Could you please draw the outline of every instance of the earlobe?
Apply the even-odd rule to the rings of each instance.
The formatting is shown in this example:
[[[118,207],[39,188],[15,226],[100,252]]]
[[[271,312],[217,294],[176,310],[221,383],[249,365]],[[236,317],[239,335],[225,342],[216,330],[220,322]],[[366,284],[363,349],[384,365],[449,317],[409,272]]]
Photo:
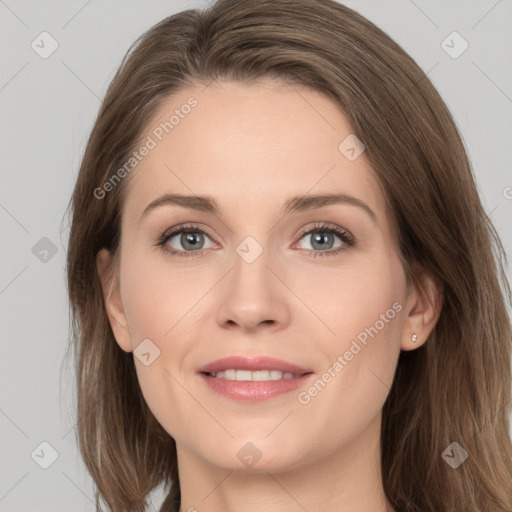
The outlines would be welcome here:
[[[130,352],[133,350],[128,325],[121,298],[119,280],[117,273],[118,270],[111,254],[107,249],[101,249],[98,253],[96,259],[97,270],[101,283],[106,311],[114,336],[120,348],[126,352]]]
[[[423,345],[427,340],[435,326],[439,318],[444,300],[443,295],[443,287],[440,281],[430,274],[423,272],[422,275],[421,284],[414,288],[408,297],[406,311],[407,317],[404,322],[401,339],[401,350],[407,351],[416,349]]]

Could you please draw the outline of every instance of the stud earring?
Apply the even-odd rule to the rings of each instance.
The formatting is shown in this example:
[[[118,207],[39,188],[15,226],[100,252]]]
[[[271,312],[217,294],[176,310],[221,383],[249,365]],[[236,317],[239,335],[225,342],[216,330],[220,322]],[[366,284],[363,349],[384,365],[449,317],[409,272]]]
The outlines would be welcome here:
[[[416,342],[417,338],[417,335],[413,333],[411,338],[412,342]]]

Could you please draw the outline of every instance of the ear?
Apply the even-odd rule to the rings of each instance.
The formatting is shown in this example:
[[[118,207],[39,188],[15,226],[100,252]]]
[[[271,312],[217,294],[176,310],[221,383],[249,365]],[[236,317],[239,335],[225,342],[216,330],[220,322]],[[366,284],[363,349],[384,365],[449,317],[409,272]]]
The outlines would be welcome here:
[[[434,328],[439,318],[444,300],[443,289],[442,283],[432,275],[423,269],[417,269],[416,274],[419,278],[419,284],[412,287],[409,291],[406,303],[405,314],[407,315],[402,329],[401,344],[401,350],[407,351],[415,349],[423,345]],[[413,342],[413,334],[417,336]]]
[[[120,290],[119,269],[110,252],[106,249],[101,249],[98,253],[96,259],[97,270],[101,282],[106,310],[114,336],[120,348],[126,352],[131,352],[133,349],[128,324],[122,303]]]

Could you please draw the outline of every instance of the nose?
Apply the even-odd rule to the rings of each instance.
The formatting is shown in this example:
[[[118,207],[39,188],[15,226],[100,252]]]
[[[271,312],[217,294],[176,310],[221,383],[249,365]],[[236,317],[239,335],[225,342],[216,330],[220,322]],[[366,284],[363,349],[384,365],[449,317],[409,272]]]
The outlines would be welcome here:
[[[217,311],[217,320],[220,326],[226,329],[240,329],[247,333],[260,329],[275,331],[285,328],[290,320],[290,311],[288,302],[289,292],[282,281],[286,282],[286,278],[279,269],[273,267],[269,251],[264,250],[253,262],[235,253],[233,267],[222,283],[220,306]]]

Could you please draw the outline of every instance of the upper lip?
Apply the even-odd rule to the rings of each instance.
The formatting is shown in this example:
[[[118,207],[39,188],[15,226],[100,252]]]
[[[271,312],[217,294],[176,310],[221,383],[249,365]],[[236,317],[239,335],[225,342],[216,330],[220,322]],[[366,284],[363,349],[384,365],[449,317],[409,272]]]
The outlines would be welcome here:
[[[232,356],[216,360],[198,369],[199,373],[214,373],[231,369],[235,369],[255,371],[260,370],[270,370],[286,372],[297,374],[302,374],[311,373],[311,370],[306,369],[279,359],[263,356],[253,358],[241,356]]]

